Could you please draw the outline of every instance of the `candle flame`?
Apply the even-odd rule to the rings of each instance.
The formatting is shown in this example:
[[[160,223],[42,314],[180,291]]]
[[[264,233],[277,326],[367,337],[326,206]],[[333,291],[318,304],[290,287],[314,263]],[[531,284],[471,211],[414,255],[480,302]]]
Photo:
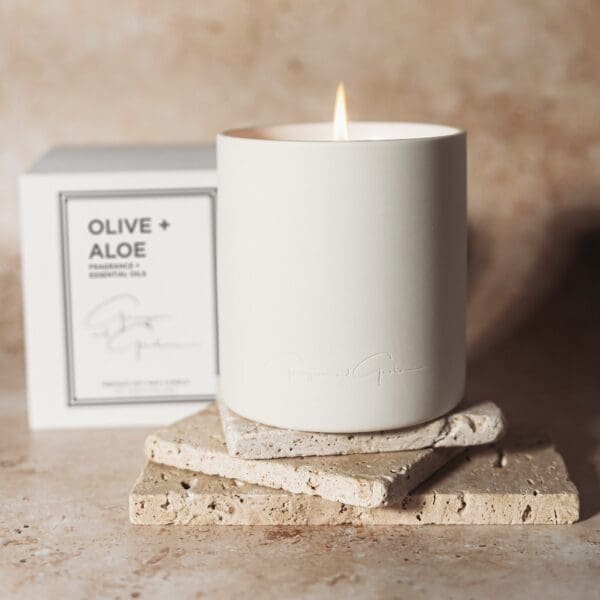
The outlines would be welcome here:
[[[343,82],[339,82],[336,95],[334,115],[334,140],[348,140],[346,95]]]

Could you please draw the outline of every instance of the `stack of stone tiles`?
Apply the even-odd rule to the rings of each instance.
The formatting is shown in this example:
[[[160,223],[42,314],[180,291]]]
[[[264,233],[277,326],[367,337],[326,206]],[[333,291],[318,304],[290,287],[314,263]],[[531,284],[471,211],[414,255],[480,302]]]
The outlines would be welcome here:
[[[499,408],[491,402],[467,403],[452,413],[427,424],[395,431],[353,434],[308,433],[275,428],[252,422],[233,413],[224,404],[214,405],[147,437],[145,451],[148,461],[130,494],[130,520],[136,524],[323,525],[345,524],[386,525],[417,524],[562,524],[577,521],[579,512],[578,492],[568,477],[563,460],[548,441],[532,433],[503,437],[506,424]]]

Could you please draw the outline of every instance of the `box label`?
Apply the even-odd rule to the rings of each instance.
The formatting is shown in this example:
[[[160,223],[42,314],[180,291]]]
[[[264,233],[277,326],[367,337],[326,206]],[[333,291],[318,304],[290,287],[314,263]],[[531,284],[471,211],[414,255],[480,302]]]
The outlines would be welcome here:
[[[69,388],[69,405],[198,400],[214,397],[217,365],[214,251],[214,189],[164,191],[67,192],[60,194],[62,225]]]

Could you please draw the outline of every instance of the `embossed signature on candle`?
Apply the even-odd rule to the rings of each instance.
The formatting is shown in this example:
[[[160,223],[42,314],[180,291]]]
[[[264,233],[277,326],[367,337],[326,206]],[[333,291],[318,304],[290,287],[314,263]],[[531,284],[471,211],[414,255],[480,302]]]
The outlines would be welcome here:
[[[351,366],[337,370],[330,370],[308,369],[303,366],[304,362],[298,355],[286,355],[284,364],[279,360],[274,360],[269,363],[270,368],[284,367],[289,384],[296,384],[301,383],[308,384],[326,380],[372,379],[381,388],[387,378],[418,372],[424,370],[425,366],[407,367],[397,364],[392,354],[388,352],[382,352],[367,356]]]
[[[159,336],[158,323],[168,320],[170,316],[166,314],[144,314],[141,310],[141,300],[132,294],[118,294],[102,301],[89,311],[85,319],[86,328],[96,337],[104,338],[107,351],[114,353],[133,351],[135,358],[141,359],[143,351],[150,349],[158,350],[200,347],[201,344],[194,342],[179,342],[172,340],[166,341]]]

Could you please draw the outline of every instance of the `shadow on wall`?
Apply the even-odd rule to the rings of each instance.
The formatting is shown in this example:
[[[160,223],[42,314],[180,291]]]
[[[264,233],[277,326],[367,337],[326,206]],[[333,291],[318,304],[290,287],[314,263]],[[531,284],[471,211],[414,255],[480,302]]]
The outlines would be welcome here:
[[[582,520],[600,512],[600,478],[596,465],[600,457],[600,208],[596,211],[574,212],[556,219],[555,236],[548,236],[548,250],[539,260],[540,281],[533,280],[522,293],[535,293],[538,301],[543,290],[547,290],[554,277],[545,272],[546,265],[557,263],[556,253],[560,253],[560,262],[564,263],[562,276],[553,288],[538,305],[534,313],[513,332],[472,357],[469,365],[468,392],[470,396],[497,402],[505,411],[510,428],[533,425],[550,433],[567,464],[571,477],[580,491]],[[567,237],[571,240],[569,254],[565,252]],[[524,307],[517,307],[517,314],[524,315]],[[574,232],[581,232],[573,239]]]
[[[477,222],[469,222],[468,247],[468,324],[469,356],[473,359],[483,354],[500,341],[511,335],[518,326],[533,313],[544,299],[558,284],[573,256],[578,240],[588,233],[600,229],[600,189],[575,193],[571,190],[556,190],[556,204],[550,207],[546,216],[512,214],[511,218],[516,227],[511,228],[511,222],[496,222],[488,225],[488,230]],[[524,229],[517,226],[520,219],[529,220],[528,228]]]

